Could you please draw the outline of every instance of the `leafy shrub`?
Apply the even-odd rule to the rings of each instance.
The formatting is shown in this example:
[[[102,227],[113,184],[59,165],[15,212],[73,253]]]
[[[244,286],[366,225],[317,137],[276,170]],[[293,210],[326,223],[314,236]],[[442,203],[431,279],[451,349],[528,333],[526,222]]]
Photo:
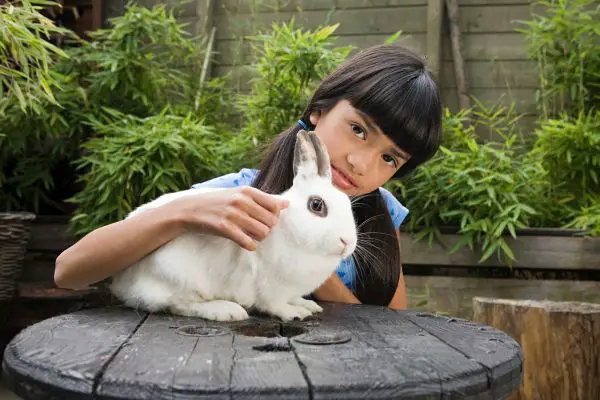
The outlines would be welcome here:
[[[202,59],[201,43],[194,40],[184,29],[184,25],[177,22],[174,12],[168,10],[163,3],[150,8],[143,7],[130,3],[124,15],[110,20],[111,27],[90,32],[91,42],[74,50],[75,54],[71,57],[77,60],[77,69],[82,79],[82,86],[86,87],[91,101],[127,113],[143,117],[159,112],[168,104],[173,104],[174,100],[193,96],[189,88],[196,88],[195,77]]]
[[[527,158],[533,162],[539,162],[548,172],[547,205],[543,208],[542,219],[536,223],[542,226],[562,226],[573,227],[577,225],[573,223],[573,219],[580,220],[577,213],[582,212],[583,219],[590,209],[591,199],[600,196],[600,111],[585,114],[581,113],[576,117],[570,117],[565,115],[561,118],[542,121],[539,128],[535,132],[536,140]]]
[[[194,182],[212,177],[223,172],[221,168],[225,161],[219,156],[218,147],[223,138],[211,127],[203,124],[191,116],[185,117],[162,113],[155,116],[143,118],[127,115],[121,115],[112,122],[92,120],[93,129],[99,133],[101,137],[93,138],[84,144],[85,154],[75,163],[83,173],[80,178],[84,188],[70,200],[78,206],[70,223],[75,235],[83,235],[98,227],[114,222],[123,218],[136,207],[156,198],[163,194],[188,188]]]
[[[321,27],[313,32],[296,28],[293,18],[290,22],[280,24],[274,23],[270,32],[250,37],[255,56],[251,67],[256,76],[252,79],[251,94],[240,96],[239,108],[244,117],[244,132],[260,140],[273,136],[293,124],[303,112],[309,99],[317,85],[323,78],[347,57],[351,47],[333,47],[334,40],[331,36],[339,25]]]
[[[0,116],[0,207],[11,210],[21,209],[47,213],[68,213],[72,207],[64,201],[81,188],[76,183],[76,172],[71,163],[80,157],[80,144],[93,137],[102,136],[102,130],[96,131],[98,121],[117,122],[122,113],[146,117],[168,109],[172,114],[186,117],[190,115],[206,124],[217,126],[223,137],[227,137],[227,130],[223,123],[231,102],[224,78],[217,78],[200,83],[197,78],[202,52],[203,41],[190,37],[162,3],[150,9],[136,6],[132,2],[122,17],[111,20],[112,28],[92,32],[93,43],[77,39],[59,52],[67,56],[48,61],[49,85],[54,93],[52,99],[40,97],[34,105],[36,113],[25,113],[15,91],[2,100],[4,111]]]
[[[22,112],[36,111],[35,107],[39,102],[48,101],[56,104],[52,88],[57,84],[57,79],[51,72],[50,68],[57,58],[67,57],[63,50],[46,40],[53,35],[64,35],[71,36],[69,31],[55,25],[53,21],[43,15],[40,11],[44,6],[56,6],[56,2],[44,0],[22,0],[17,7],[9,2],[0,2],[0,67],[0,112],[6,107],[8,99],[14,96]]]
[[[600,236],[600,195],[596,194],[586,196],[586,197],[581,203],[579,207],[571,211],[569,215],[569,223],[565,224],[565,228],[571,228],[581,230],[584,234],[592,236]]]
[[[514,116],[504,108],[498,106],[486,108],[479,102],[475,110],[464,110],[455,115],[446,110],[444,116],[445,137],[441,150],[432,160],[402,181],[392,181],[387,185],[411,211],[406,224],[407,230],[413,232],[417,240],[428,238],[430,243],[441,236],[440,228],[444,226],[458,226],[462,238],[450,252],[465,246],[482,251],[481,262],[495,253],[509,262],[514,261],[514,256],[505,239],[507,233],[516,237],[516,230],[530,225],[531,218],[537,214],[536,208],[543,190],[547,187],[545,171],[539,163],[532,163],[527,160],[514,132],[510,130]],[[479,144],[475,130],[488,129],[499,138]],[[471,114],[476,115],[469,124]]]
[[[36,113],[24,113],[17,101],[8,101],[4,112],[0,117],[0,203],[0,208],[8,211],[23,210],[49,213],[58,211],[67,212],[60,200],[67,194],[75,190],[73,175],[65,172],[70,170],[69,163],[79,155],[79,145],[86,132],[87,108],[84,94],[73,77],[57,75],[57,80],[62,88],[54,93],[56,102],[42,98],[35,107]],[[56,192],[61,190],[66,194],[60,195]]]
[[[594,0],[538,0],[533,3],[544,7],[543,15],[535,15],[530,21],[521,21],[526,27],[520,30],[526,37],[529,57],[537,62],[540,75],[540,88],[538,102],[544,118],[554,117],[563,112],[573,116],[580,112],[600,108],[600,42],[597,38],[600,34],[600,5]]]
[[[545,167],[549,172],[550,178],[553,186],[560,187],[563,193],[574,198],[582,198],[591,193],[600,193],[600,111],[585,114],[581,113],[576,117],[571,118],[567,116],[557,119],[549,119],[541,122],[540,127],[535,131],[536,139],[530,157],[539,157]]]

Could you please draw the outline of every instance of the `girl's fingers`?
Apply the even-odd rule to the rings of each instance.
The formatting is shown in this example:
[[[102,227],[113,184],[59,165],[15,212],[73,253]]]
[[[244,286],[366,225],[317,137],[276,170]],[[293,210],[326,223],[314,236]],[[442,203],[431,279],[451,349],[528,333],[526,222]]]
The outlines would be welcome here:
[[[222,235],[230,239],[235,242],[240,246],[245,249],[251,251],[255,251],[257,246],[256,242],[245,232],[237,225],[234,223],[227,223],[223,228]]]
[[[254,238],[259,241],[263,240],[268,235],[270,231],[270,227],[259,221],[253,218],[244,212],[239,212],[231,216],[231,221],[244,231]]]
[[[270,212],[277,217],[278,217],[281,209],[286,208],[289,204],[288,200],[278,198],[278,197],[264,192],[258,189],[250,187],[244,187],[242,190],[243,193],[251,197],[258,204]]]
[[[250,217],[265,225],[269,229],[273,227],[277,223],[278,217],[278,213],[276,214],[270,210],[262,206],[256,202],[252,199],[249,199],[241,205],[242,211],[246,213]]]

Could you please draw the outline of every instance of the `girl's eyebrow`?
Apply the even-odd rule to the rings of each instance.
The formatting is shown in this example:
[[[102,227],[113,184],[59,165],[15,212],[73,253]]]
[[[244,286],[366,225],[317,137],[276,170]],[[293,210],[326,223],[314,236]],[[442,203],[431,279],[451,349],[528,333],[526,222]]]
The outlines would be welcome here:
[[[381,133],[380,129],[377,129],[371,118],[365,113],[358,109],[355,109],[361,118],[367,126],[368,130],[372,132]],[[397,149],[396,147],[391,147],[390,152],[395,156],[402,159],[407,160],[410,158],[408,154],[402,151]]]
[[[372,120],[367,114],[362,111],[358,109],[356,109],[357,112],[361,118],[365,123],[366,124],[368,129],[373,132],[379,132]]]
[[[393,155],[397,157],[408,161],[409,157],[406,153],[402,152],[397,149],[393,147],[392,147],[390,151]]]

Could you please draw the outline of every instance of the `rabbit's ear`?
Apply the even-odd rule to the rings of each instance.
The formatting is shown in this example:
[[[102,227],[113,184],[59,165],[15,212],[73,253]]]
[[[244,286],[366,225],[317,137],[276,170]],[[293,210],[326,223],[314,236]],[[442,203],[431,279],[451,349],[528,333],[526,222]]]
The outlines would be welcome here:
[[[318,175],[327,178],[331,179],[331,168],[329,156],[326,150],[324,145],[318,136],[314,131],[309,132],[309,136],[315,149],[317,160]]]
[[[295,147],[293,164],[294,176],[300,176],[306,178],[312,176],[317,175],[318,169],[317,155],[313,143],[308,134],[305,130],[300,130],[297,134]]]
[[[329,157],[316,133],[312,132],[308,132],[302,130],[298,132],[296,141],[293,166],[294,166],[294,175],[306,177],[317,175],[330,178],[331,174]]]

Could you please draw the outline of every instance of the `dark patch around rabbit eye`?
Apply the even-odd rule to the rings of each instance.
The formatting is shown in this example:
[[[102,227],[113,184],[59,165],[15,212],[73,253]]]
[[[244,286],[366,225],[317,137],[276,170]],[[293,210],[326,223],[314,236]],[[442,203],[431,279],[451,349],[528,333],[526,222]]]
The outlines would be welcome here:
[[[322,217],[326,217],[327,215],[327,207],[325,202],[319,197],[315,196],[311,196],[308,201],[308,202],[307,206],[310,212],[318,216]]]

